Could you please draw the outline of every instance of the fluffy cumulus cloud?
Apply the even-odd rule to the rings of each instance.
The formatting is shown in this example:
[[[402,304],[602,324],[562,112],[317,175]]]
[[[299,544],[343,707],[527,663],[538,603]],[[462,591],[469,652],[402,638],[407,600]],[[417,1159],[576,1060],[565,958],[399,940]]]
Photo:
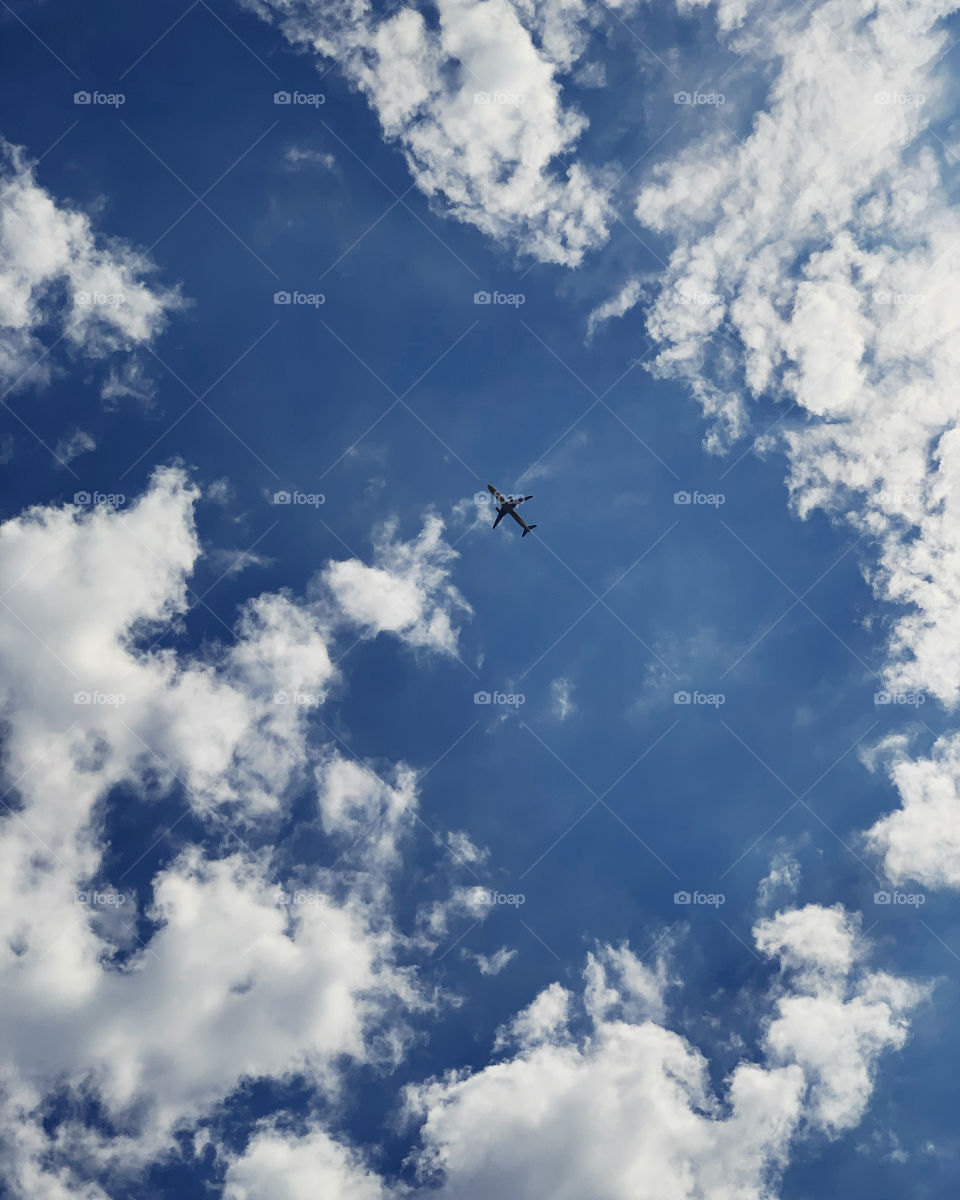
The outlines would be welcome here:
[[[754,927],[756,946],[765,955],[778,957],[785,979],[776,1002],[775,1015],[766,1029],[765,1046],[769,1059],[777,1064],[796,1063],[802,1068],[807,1089],[805,1103],[807,1121],[833,1136],[859,1123],[870,1099],[877,1060],[882,1052],[902,1047],[907,1037],[909,1012],[928,995],[926,987],[879,971],[871,972],[862,965],[866,950],[854,919],[839,906],[828,909],[810,904],[802,909],[784,911]]]
[[[953,1],[875,6],[847,0],[775,8],[736,0],[717,8],[720,33],[772,78],[763,109],[742,138],[715,116],[708,139],[691,145],[655,171],[636,197],[636,216],[675,244],[662,285],[646,313],[647,332],[662,346],[653,370],[687,380],[713,424],[708,443],[717,450],[750,428],[750,401],[772,397],[783,409],[776,437],[788,456],[792,497],[801,516],[818,507],[850,522],[876,549],[869,575],[879,597],[900,607],[890,639],[884,684],[892,693],[926,693],[953,709],[960,701],[960,513],[956,483],[960,470],[960,406],[956,386],[960,308],[955,281],[960,252],[960,223],[947,191],[951,161],[935,129],[950,99],[945,18],[955,7]],[[914,793],[910,815],[877,828],[874,843],[899,843],[893,862],[900,876],[924,872],[932,850],[922,848],[920,810]],[[639,281],[628,281],[595,318],[621,315],[642,296]],[[940,811],[959,786],[953,775],[940,788]],[[960,826],[960,808],[952,802],[949,828]],[[952,756],[936,755],[940,772],[951,770]],[[960,875],[958,864],[940,878]]]
[[[314,599],[264,593],[242,605],[231,639],[190,654],[157,643],[190,608],[189,576],[200,550],[192,514],[199,492],[180,469],[162,469],[139,499],[114,504],[35,507],[0,526],[0,655],[7,791],[0,840],[0,1023],[5,1190],[16,1196],[101,1196],[80,1179],[135,1168],[166,1148],[174,1129],[200,1121],[247,1079],[303,1075],[323,1094],[335,1098],[344,1063],[391,1065],[404,1052],[406,1017],[423,1004],[409,969],[400,965],[387,885],[417,801],[413,771],[400,764],[386,772],[351,759],[319,738],[313,716],[340,681],[331,659],[336,632],[367,624],[318,581]],[[105,822],[110,798],[128,808],[172,801],[161,828],[199,821],[203,836],[179,834],[141,895],[124,881],[135,860],[106,872]],[[420,648],[443,623],[442,561],[445,545],[436,528],[410,545],[392,540],[379,571],[412,575],[429,616],[384,624]],[[270,836],[302,795],[312,797],[315,823],[344,866],[294,867]],[[78,1105],[94,1100],[115,1130],[111,1137],[72,1119]],[[72,1098],[52,1130],[42,1125],[53,1090]],[[333,1143],[310,1150],[333,1171],[340,1159]],[[246,1186],[271,1151],[265,1131],[262,1151],[236,1187]]]
[[[366,1168],[355,1153],[333,1139],[321,1129],[311,1129],[307,1134],[292,1139],[268,1124],[260,1130],[248,1145],[244,1154],[232,1162],[227,1173],[224,1200],[315,1200],[319,1196],[332,1200],[383,1200],[389,1193],[378,1176]]]
[[[866,949],[854,918],[841,909],[810,906],[759,922],[753,933],[759,951],[779,964],[758,1062],[741,1061],[728,1078],[722,1098],[712,1091],[705,1058],[689,1041],[663,1024],[665,972],[644,967],[626,948],[605,948],[588,960],[584,991],[579,995],[552,984],[499,1037],[508,1056],[475,1073],[457,1073],[409,1090],[409,1104],[422,1118],[422,1146],[416,1159],[422,1181],[437,1187],[439,1195],[464,1200],[508,1193],[518,1197],[678,1200],[700,1196],[746,1200],[770,1197],[800,1125],[831,1135],[854,1126],[863,1115],[879,1055],[905,1043],[908,1013],[922,999],[922,989],[865,967]]]
[[[895,885],[915,881],[929,888],[960,888],[960,735],[946,735],[938,738],[927,757],[910,758],[908,737],[895,735],[877,746],[865,760],[874,768],[882,762],[899,793],[902,805],[900,809],[882,818],[868,831],[867,840],[873,850],[882,856],[886,874]]]
[[[162,775],[179,776],[196,807],[232,802],[251,810],[272,808],[303,757],[297,751],[308,705],[277,702],[284,694],[320,696],[334,675],[320,618],[280,595],[259,596],[241,612],[236,643],[219,657],[182,663],[171,650],[141,651],[131,641],[135,632],[147,647],[160,638],[190,606],[185,577],[200,551],[191,514],[198,494],[180,471],[159,471],[150,490],[136,502],[116,508],[101,504],[32,509],[0,527],[0,575],[4,592],[0,640],[10,738],[7,757],[14,777],[32,767],[23,785],[40,793],[55,782],[48,774],[70,769],[70,788],[52,787],[84,798],[77,812],[86,812],[98,789],[120,783],[140,759]],[[66,799],[47,804],[38,831],[56,847],[77,827]],[[51,756],[43,752],[60,738],[66,753]]]
[[[443,539],[443,522],[438,516],[427,516],[421,534],[413,541],[406,543],[397,541],[395,523],[389,523],[380,529],[375,540],[373,565],[367,565],[356,559],[331,563],[322,578],[333,595],[341,612],[370,636],[385,632],[397,633],[407,644],[455,653],[459,632],[453,621],[457,613],[470,614],[470,607],[449,580],[449,566],[456,555]]]
[[[445,212],[543,261],[576,266],[588,249],[606,240],[609,209],[604,183],[580,162],[558,167],[556,160],[574,149],[588,121],[569,104],[564,104],[558,76],[569,71],[584,50],[587,7],[582,0],[436,0],[434,21],[406,4],[379,17],[365,0],[331,6],[319,0],[245,0],[263,16],[279,21],[288,39],[338,63],[346,78],[364,94],[380,119],[385,136],[401,146],[417,186]]]
[[[51,322],[58,323],[60,339],[83,355],[100,358],[150,339],[162,329],[168,313],[182,303],[177,293],[152,286],[147,282],[150,266],[128,243],[96,235],[88,215],[59,203],[37,181],[33,166],[20,149],[0,141],[0,387],[47,380],[52,369],[45,355],[54,348],[41,342],[40,331]]]
[[[335,1090],[337,1060],[366,1061],[373,1056],[368,1039],[384,1004],[409,998],[404,980],[391,966],[390,931],[375,928],[359,900],[337,901],[320,885],[289,913],[264,871],[244,854],[211,861],[194,848],[154,878],[151,915],[161,926],[127,970],[111,969],[101,960],[106,948],[82,923],[71,931],[82,957],[67,980],[58,975],[56,950],[43,959],[32,939],[19,955],[19,970],[6,969],[2,1057],[25,1109],[59,1078],[94,1094],[128,1137],[124,1144],[89,1148],[103,1162],[157,1154],[175,1125],[196,1119],[233,1091],[243,1079],[303,1073],[324,1091]]]

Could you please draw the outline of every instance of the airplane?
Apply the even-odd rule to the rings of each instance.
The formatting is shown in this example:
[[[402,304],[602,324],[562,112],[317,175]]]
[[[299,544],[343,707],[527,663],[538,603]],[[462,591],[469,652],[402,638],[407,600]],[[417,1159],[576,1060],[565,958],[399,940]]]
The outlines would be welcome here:
[[[488,484],[488,489],[499,504],[497,516],[492,528],[496,528],[504,516],[509,514],[523,529],[523,538],[537,525],[528,525],[516,511],[516,505],[533,498],[532,495],[517,497],[503,497],[492,484]]]

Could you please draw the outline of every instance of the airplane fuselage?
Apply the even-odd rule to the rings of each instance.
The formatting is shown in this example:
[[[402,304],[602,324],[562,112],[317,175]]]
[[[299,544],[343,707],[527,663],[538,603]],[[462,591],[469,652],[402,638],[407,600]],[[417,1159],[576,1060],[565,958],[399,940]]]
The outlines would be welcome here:
[[[530,496],[504,497],[490,483],[487,488],[499,503],[496,519],[493,528],[497,527],[504,516],[509,515],[523,528],[523,537],[536,526],[530,525],[516,512],[517,505],[534,497]]]

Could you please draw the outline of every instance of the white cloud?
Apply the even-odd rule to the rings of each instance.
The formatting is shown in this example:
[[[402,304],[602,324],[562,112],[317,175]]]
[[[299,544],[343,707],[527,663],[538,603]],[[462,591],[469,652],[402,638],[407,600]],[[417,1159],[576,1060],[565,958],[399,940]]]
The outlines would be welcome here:
[[[891,881],[897,885],[913,880],[931,888],[960,888],[960,734],[938,737],[928,757],[913,760],[906,754],[906,738],[892,738],[881,744],[866,762],[885,760],[890,777],[900,793],[901,808],[877,821],[867,833],[868,845],[883,857],[884,870]]]
[[[572,994],[555,981],[545,989],[524,1009],[515,1016],[509,1024],[498,1030],[495,1041],[495,1050],[514,1043],[528,1049],[563,1035],[568,1020]]]
[[[494,899],[489,889],[479,885],[455,887],[448,898],[422,907],[417,913],[418,943],[434,951],[448,935],[451,920],[459,918],[474,922],[481,920],[488,914],[494,904]]]
[[[96,448],[96,442],[93,436],[82,430],[78,429],[71,434],[58,439],[54,452],[55,456],[61,464],[66,465],[79,456]]]
[[[516,956],[517,950],[506,947],[501,947],[491,955],[487,956],[482,954],[463,951],[462,956],[474,962],[483,976],[491,976],[499,974]]]
[[[643,293],[643,285],[640,279],[630,279],[622,287],[619,292],[596,307],[589,315],[587,325],[587,334],[588,340],[592,337],[597,327],[604,322],[612,318],[619,318],[635,307]]]
[[[457,613],[470,614],[471,608],[449,580],[449,564],[459,556],[443,540],[443,522],[437,516],[428,516],[418,537],[412,543],[396,541],[396,523],[388,523],[378,531],[374,545],[374,566],[369,566],[355,559],[331,563],[323,573],[323,579],[344,616],[373,637],[384,631],[394,633],[410,645],[455,653],[459,634],[453,622]]]
[[[83,994],[58,1014],[42,1001],[40,967],[33,971],[32,987],[18,986],[4,1016],[19,1029],[21,1045],[6,1043],[6,1056],[49,1080],[65,1069],[75,1078],[91,1069],[108,1110],[123,1115],[135,1104],[146,1147],[156,1152],[176,1122],[194,1118],[230,1092],[244,1079],[303,1071],[322,1089],[334,1090],[339,1055],[365,1062],[374,1056],[367,1038],[382,1005],[407,994],[407,985],[391,966],[392,939],[388,928],[375,929],[358,899],[341,904],[321,886],[295,893],[287,906],[277,903],[277,887],[249,855],[239,854],[212,862],[194,848],[158,875],[153,884],[153,916],[163,922],[129,972],[109,972],[90,962]],[[82,1030],[83,1044],[71,1052],[69,1042]]]
[[[313,0],[245,0],[261,16],[278,20],[288,39],[336,61],[348,80],[364,94],[379,117],[386,138],[399,143],[418,187],[445,212],[543,261],[577,265],[587,250],[607,240],[608,202],[603,184],[578,162],[558,169],[556,159],[573,150],[588,121],[562,102],[557,74],[569,71],[583,49],[588,8],[581,0],[547,3],[537,0],[437,0],[435,23],[429,24],[417,9],[405,6],[379,19],[365,0],[333,8]]]
[[[21,149],[0,141],[0,384],[6,388],[21,382],[43,383],[51,374],[51,365],[38,361],[52,345],[44,346],[39,338],[44,325],[56,321],[67,344],[87,357],[100,358],[154,338],[164,326],[168,313],[183,304],[175,291],[149,287],[145,279],[152,266],[123,241],[96,236],[88,216],[58,203],[36,180],[34,168]],[[66,288],[67,307],[58,300],[57,291]]]
[[[256,1133],[242,1155],[232,1161],[227,1172],[223,1200],[318,1200],[378,1200],[388,1194],[379,1177],[365,1167],[354,1151],[333,1139],[321,1129],[315,1127],[302,1135],[291,1137],[267,1124]]]
[[[594,61],[579,67],[574,74],[573,78],[575,83],[584,88],[605,88],[607,83],[605,66],[602,62]]]
[[[453,518],[458,522],[467,523],[471,529],[492,525],[495,509],[491,494],[485,489],[475,492],[472,496],[462,498],[455,503],[452,512]]]
[[[446,841],[447,847],[455,860],[467,864],[481,864],[486,861],[489,851],[485,848],[476,846],[468,834],[463,831],[451,831],[447,834]]]
[[[217,659],[183,665],[172,652],[135,653],[129,639],[134,628],[150,643],[189,608],[185,579],[199,552],[191,511],[198,494],[180,471],[158,471],[151,489],[134,503],[116,510],[103,506],[34,509],[0,527],[0,578],[8,589],[0,621],[0,656],[4,664],[4,688],[12,698],[32,697],[10,718],[14,733],[10,766],[15,775],[39,757],[42,765],[33,769],[30,783],[42,788],[46,770],[64,769],[58,757],[48,769],[43,754],[62,735],[79,796],[92,803],[94,789],[121,782],[142,759],[163,776],[179,770],[198,809],[231,802],[265,811],[273,808],[306,759],[298,748],[309,706],[274,701],[277,692],[320,695],[335,676],[326,645],[324,619],[280,596],[261,596],[242,610],[236,643]],[[75,828],[75,820],[52,810],[50,836],[57,842]],[[79,765],[97,746],[97,773]]]
[[[840,909],[811,907],[758,924],[755,934],[759,950],[780,960],[784,980],[773,987],[773,1012],[764,1037],[765,1063],[741,1062],[729,1076],[723,1101],[712,1092],[704,1058],[689,1042],[642,1012],[663,991],[655,977],[625,950],[604,952],[594,960],[582,1002],[557,983],[544,991],[500,1038],[518,1042],[515,1056],[473,1073],[456,1074],[409,1090],[410,1106],[425,1117],[417,1162],[421,1178],[439,1184],[438,1195],[465,1200],[506,1193],[523,1200],[548,1194],[562,1200],[591,1196],[601,1200],[639,1200],[703,1196],[766,1200],[786,1161],[792,1139],[804,1118],[829,1134],[854,1125],[862,1116],[879,1054],[904,1044],[906,1014],[922,997],[922,990],[861,966],[864,950],[853,920]],[[586,1012],[589,1032],[579,1033],[572,1015]],[[830,951],[821,959],[821,937]]]
[[[799,887],[800,879],[800,865],[790,853],[782,851],[773,856],[768,874],[761,881],[758,887],[758,902],[761,907],[768,907],[778,895],[791,897],[795,895]]]
[[[585,982],[584,999],[587,1010],[594,1019],[610,1019],[613,1015],[632,1022],[638,1022],[648,1019],[662,1020],[666,1012],[666,993],[670,984],[667,975],[665,957],[670,945],[668,939],[661,939],[659,956],[654,967],[644,965],[625,944],[618,947],[603,946],[588,955],[584,975]]]
[[[550,685],[551,705],[551,713],[557,720],[564,721],[577,710],[577,706],[573,699],[574,684],[566,678],[559,678],[552,681]]]
[[[901,1048],[908,1033],[907,1013],[928,995],[926,988],[881,972],[866,973],[859,965],[866,952],[856,921],[838,905],[828,909],[812,904],[759,922],[754,931],[757,948],[767,955],[779,957],[782,969],[794,974],[777,1001],[777,1014],[767,1027],[765,1043],[772,1062],[800,1064],[808,1083],[807,1118],[832,1136],[859,1123],[869,1102],[877,1060],[883,1051]]]
[[[117,365],[111,366],[108,376],[101,389],[101,397],[107,408],[116,408],[121,400],[129,398],[137,401],[145,409],[149,409],[152,405],[157,390],[155,382],[146,376],[142,363],[136,357],[129,357]]]
[[[244,550],[223,548],[219,548],[208,551],[206,556],[214,570],[219,571],[221,577],[236,575],[251,567],[266,567],[272,565],[276,561],[270,557],[248,549]],[[205,498],[217,502],[215,498],[216,492],[211,496],[211,488],[205,492]]]
[[[317,165],[330,172],[337,171],[337,163],[334,154],[310,149],[301,149],[293,146],[287,148],[284,154],[284,160],[290,169],[299,170],[301,164]]]
[[[365,860],[381,868],[396,861],[398,835],[404,821],[415,809],[415,773],[408,769],[397,770],[397,786],[390,786],[371,769],[363,764],[342,758],[339,754],[334,753],[316,770],[321,820],[324,831],[353,845],[363,838]]]
[[[224,476],[216,479],[205,488],[203,493],[204,499],[218,505],[225,506],[232,503],[235,498],[235,491],[228,477]]]

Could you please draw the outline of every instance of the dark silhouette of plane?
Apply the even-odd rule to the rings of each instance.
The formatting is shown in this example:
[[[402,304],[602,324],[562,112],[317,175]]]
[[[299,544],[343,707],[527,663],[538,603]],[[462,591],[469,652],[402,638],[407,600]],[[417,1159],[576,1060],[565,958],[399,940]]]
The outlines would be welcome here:
[[[537,526],[528,524],[524,520],[516,511],[516,505],[533,498],[533,496],[505,497],[496,490],[493,485],[488,484],[488,489],[498,502],[499,506],[493,528],[496,528],[505,515],[510,515],[523,529],[522,538]]]

